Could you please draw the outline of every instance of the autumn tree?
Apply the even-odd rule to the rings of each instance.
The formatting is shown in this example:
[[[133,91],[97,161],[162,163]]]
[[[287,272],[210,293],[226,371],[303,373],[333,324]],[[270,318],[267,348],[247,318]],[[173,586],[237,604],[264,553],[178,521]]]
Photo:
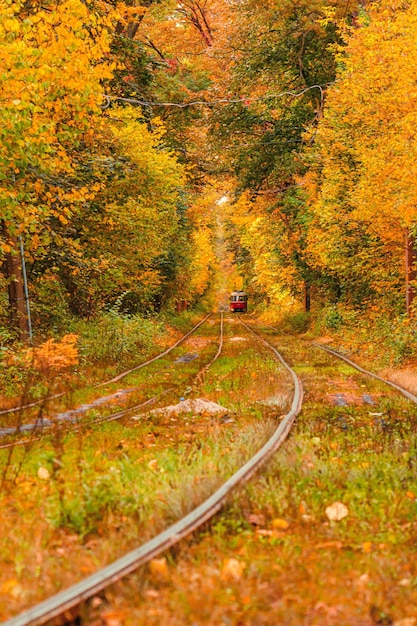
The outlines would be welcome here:
[[[144,73],[143,54],[137,66],[132,66],[136,42],[130,28],[131,20],[140,22],[149,3],[143,2],[140,7],[126,4],[113,11],[110,4],[96,2],[89,8],[75,0],[70,0],[52,7],[26,9],[23,5],[8,5],[2,15],[1,29],[9,74],[0,87],[5,106],[1,109],[3,141],[0,151],[2,162],[2,249],[10,286],[21,288],[21,273],[17,251],[20,236],[25,245],[35,313],[45,323],[67,304],[72,314],[90,317],[117,301],[126,311],[133,312],[160,306],[177,288],[192,261],[190,225],[186,216],[187,202],[185,172],[167,143],[163,124],[148,111],[145,118],[139,104],[127,102],[124,96],[133,94],[119,90],[120,83],[132,88],[123,78],[133,71],[137,89],[146,89],[153,79]],[[26,330],[26,318],[20,294],[16,293],[11,300],[22,335]],[[115,44],[123,40],[133,44],[122,49]],[[103,99],[103,92],[113,95]]]
[[[107,114],[108,122],[102,145],[98,147],[90,165],[93,177],[101,182],[101,189],[89,202],[80,218],[72,223],[72,235],[82,249],[82,268],[74,262],[60,264],[59,275],[69,292],[71,308],[77,315],[92,316],[107,304],[113,303],[122,296],[122,309],[132,313],[151,307],[161,288],[167,289],[167,282],[174,277],[176,260],[172,258],[171,277],[166,276],[166,260],[182,227],[180,214],[185,185],[185,173],[173,153],[163,145],[164,130],[161,122],[155,119],[150,130],[139,109],[113,107]]]
[[[235,61],[227,88],[231,104],[218,109],[213,117],[212,135],[220,144],[235,173],[238,183],[237,194],[248,191],[253,199],[260,198],[252,218],[267,234],[263,249],[268,245],[272,264],[282,269],[275,274],[284,289],[287,284],[295,295],[303,295],[308,309],[310,285],[318,280],[316,268],[312,267],[306,252],[308,227],[310,220],[309,210],[302,190],[296,180],[305,170],[302,155],[312,136],[306,141],[304,133],[307,127],[316,127],[323,113],[326,89],[334,79],[336,66],[332,46],[339,38],[335,23],[326,19],[328,11],[332,6],[337,19],[348,14],[356,4],[352,2],[331,3],[306,0],[300,2],[260,3],[255,0],[247,0],[235,6],[236,19],[240,26],[231,45],[235,52]],[[256,253],[253,249],[252,264],[258,266]],[[273,231],[276,238],[272,241],[268,234]],[[262,219],[258,211],[261,205],[263,209]]]
[[[346,297],[400,311],[406,283],[402,278],[404,263],[404,241],[408,249],[408,280],[412,279],[410,241],[416,227],[416,149],[415,135],[416,117],[414,58],[417,47],[417,8],[410,3],[392,2],[387,6],[380,3],[369,3],[354,26],[345,32],[346,49],[339,54],[340,69],[336,84],[330,89],[324,118],[316,136],[320,150],[312,154],[312,172],[305,180],[306,187],[310,186],[314,219],[309,238],[309,249],[314,262],[339,276],[340,283],[345,285]]]
[[[0,78],[1,118],[0,174],[1,178],[0,201],[2,209],[0,249],[6,260],[12,318],[24,336],[27,330],[26,315],[21,305],[22,281],[18,245],[19,236],[25,241],[27,250],[31,253],[45,246],[53,235],[49,227],[50,220],[54,218],[63,223],[68,221],[88,190],[75,187],[71,179],[74,171],[73,157],[74,149],[89,142],[100,122],[101,81],[111,75],[110,63],[102,60],[109,49],[107,27],[78,0],[69,0],[52,7],[38,8],[28,11],[25,4],[2,2],[0,14],[0,40],[3,53],[3,72]]]

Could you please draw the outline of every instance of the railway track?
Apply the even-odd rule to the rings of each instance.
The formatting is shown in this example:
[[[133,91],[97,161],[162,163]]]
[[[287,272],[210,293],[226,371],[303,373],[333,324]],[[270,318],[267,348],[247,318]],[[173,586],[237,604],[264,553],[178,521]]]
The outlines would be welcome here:
[[[82,581],[6,622],[4,626],[34,626],[44,624],[61,615],[69,614],[80,604],[102,592],[110,585],[120,580],[183,539],[203,525],[219,511],[228,500],[232,491],[253,476],[280,446],[287,437],[296,416],[300,412],[302,401],[302,388],[297,376],[274,345],[258,330],[263,326],[278,333],[276,329],[257,320],[251,316],[237,316],[233,319],[238,322],[256,342],[271,352],[289,373],[293,382],[294,392],[291,407],[268,442],[248,461],[209,497],[191,512],[149,541]],[[370,376],[402,393],[408,399],[417,404],[417,398],[402,388],[362,368],[344,356],[324,346],[314,345],[336,358],[340,358],[366,376]],[[220,319],[219,344],[215,356],[194,375],[195,384],[200,384],[208,370],[222,354],[224,342],[224,320],[221,314]],[[154,396],[141,405],[95,420],[96,424],[118,419],[128,414],[129,410],[137,410],[155,401],[158,396]],[[168,393],[169,389],[161,393]]]
[[[413,394],[401,386],[370,371],[362,367],[340,352],[336,350],[315,342],[311,342],[313,346],[337,358],[342,360],[356,370],[385,384],[391,387],[402,394],[402,395],[417,405],[417,396]],[[280,332],[277,328],[259,320],[252,315],[248,316],[256,322],[256,323],[268,328],[278,333]]]
[[[85,424],[81,423],[76,416],[77,410],[67,412],[63,415],[68,415],[67,426],[69,430],[79,428],[85,425],[91,426],[92,425],[116,420],[126,416],[131,412],[138,411],[157,401],[160,397],[174,390],[174,386],[139,403],[105,417],[99,418],[92,420],[86,420]],[[209,318],[213,314],[209,313],[185,335],[163,352],[144,362],[134,367],[119,374],[113,378],[94,386],[97,388],[114,383],[168,355],[196,332]],[[19,434],[24,431],[34,434],[46,431],[52,426],[60,421],[60,414],[28,424],[18,424],[16,428],[0,429],[0,437],[9,436]],[[40,404],[63,396],[65,393],[50,396],[50,397],[38,402],[29,404],[16,408],[0,412],[0,414],[7,414],[19,411],[22,413],[25,409],[29,409]],[[220,354],[223,342],[223,314],[221,314],[218,352],[215,357],[208,365],[204,365],[195,377],[198,379],[206,369],[207,370]],[[35,441],[39,440],[40,436],[32,437],[17,441],[13,441],[0,445],[0,449],[10,448],[14,446],[26,445]]]
[[[183,518],[143,545],[82,581],[36,606],[5,622],[5,626],[34,626],[47,623],[56,617],[67,613],[84,601],[102,591],[107,587],[129,574],[202,526],[222,508],[233,490],[244,482],[250,479],[267,461],[285,440],[297,415],[301,411],[303,393],[301,384],[297,376],[276,348],[240,318],[239,322],[254,338],[257,343],[270,351],[290,375],[293,386],[293,397],[290,409],[285,415],[270,438],[254,456],[250,459],[208,498]],[[197,383],[221,355],[223,346],[224,322],[221,314],[219,346],[216,354],[212,360],[202,368],[196,376]],[[117,419],[116,413],[107,419]]]
[[[141,369],[162,358],[171,352],[193,334],[207,321],[212,314],[210,312],[192,328],[192,329],[164,351],[130,369],[124,371],[110,379],[96,384],[95,387],[101,387],[112,383],[117,382],[132,373]],[[67,394],[67,392],[61,392],[63,393],[54,394],[36,401],[24,404],[14,407],[8,409],[0,410],[0,416],[16,413],[20,413],[31,408],[44,404],[49,401],[61,398]]]

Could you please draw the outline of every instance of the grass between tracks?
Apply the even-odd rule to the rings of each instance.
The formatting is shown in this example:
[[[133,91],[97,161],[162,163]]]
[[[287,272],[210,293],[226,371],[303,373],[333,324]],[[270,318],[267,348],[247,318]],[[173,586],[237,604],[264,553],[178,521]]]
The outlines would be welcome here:
[[[3,475],[0,503],[2,530],[0,541],[0,618],[5,618],[68,586],[122,555],[192,509],[248,459],[266,438],[271,426],[268,417],[277,410],[260,402],[274,393],[273,404],[277,406],[288,401],[287,381],[282,371],[271,357],[257,351],[252,339],[240,338],[249,348],[241,352],[239,340],[227,342],[223,356],[213,365],[200,389],[188,387],[190,378],[201,366],[197,360],[171,366],[169,384],[178,383],[177,392],[171,398],[175,402],[189,391],[226,406],[221,416],[187,414],[183,416],[149,413],[137,418],[67,433],[57,427],[42,441],[0,452]],[[218,336],[218,323],[205,326],[202,336],[191,338],[184,350],[204,345],[207,352],[202,362],[210,361],[218,346],[212,340]],[[148,372],[148,395],[161,388],[162,382],[151,377]]]
[[[126,625],[178,624],[251,626],[270,625],[370,626],[375,624],[405,626],[417,625],[417,438],[416,434],[417,408],[396,393],[347,366],[293,338],[286,337],[281,343],[304,382],[306,402],[293,434],[263,474],[241,491],[225,512],[213,521],[209,530],[187,545],[173,560],[161,561],[150,567],[150,577],[142,584],[140,577],[132,579],[126,589],[116,588],[110,597],[112,614]],[[138,584],[142,601],[138,602]]]
[[[148,567],[115,587],[90,605],[83,623],[90,626],[206,625],[258,626],[269,625],[371,626],[376,624],[417,625],[417,520],[417,408],[395,392],[292,336],[272,340],[295,366],[304,384],[307,402],[290,438],[259,478],[244,488],[202,533]],[[229,330],[224,355],[211,369],[199,394],[226,406],[228,417],[151,415],[133,424],[110,424],[64,440],[51,438],[50,447],[34,448],[30,457],[16,450],[12,461],[18,479],[3,492],[1,507],[4,536],[0,551],[0,617],[7,616],[82,577],[125,552],[189,510],[248,458],[265,438],[273,420],[282,412],[288,380],[270,357],[260,357],[236,320]]]

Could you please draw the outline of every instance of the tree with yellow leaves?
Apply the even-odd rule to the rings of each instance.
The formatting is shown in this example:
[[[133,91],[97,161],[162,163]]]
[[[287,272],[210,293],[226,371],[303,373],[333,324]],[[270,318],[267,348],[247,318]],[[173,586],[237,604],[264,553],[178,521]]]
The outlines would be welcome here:
[[[111,76],[111,67],[105,57],[109,49],[109,39],[106,25],[79,0],[69,0],[48,6],[28,10],[24,3],[0,1],[0,41],[3,70],[0,76],[0,204],[1,216],[0,251],[6,258],[13,319],[24,336],[27,329],[26,315],[22,303],[22,279],[18,251],[18,237],[25,239],[29,250],[36,250],[48,240],[47,223],[53,217],[64,223],[69,220],[74,210],[92,191],[74,186],[71,180],[74,170],[74,151],[91,142],[100,124],[101,82]]]
[[[401,278],[404,264],[404,239],[410,244],[410,233],[415,232],[417,220],[417,144],[415,130],[417,123],[417,91],[415,85],[415,62],[417,54],[417,6],[412,3],[393,0],[388,3],[375,2],[365,8],[355,26],[345,31],[346,47],[339,55],[340,70],[336,84],[329,91],[324,118],[315,137],[320,149],[312,156],[319,165],[315,170],[318,196],[311,202],[314,218],[309,237],[311,255],[317,265],[336,274],[348,297],[367,301],[375,295],[389,307],[398,306],[400,311],[406,282]]]

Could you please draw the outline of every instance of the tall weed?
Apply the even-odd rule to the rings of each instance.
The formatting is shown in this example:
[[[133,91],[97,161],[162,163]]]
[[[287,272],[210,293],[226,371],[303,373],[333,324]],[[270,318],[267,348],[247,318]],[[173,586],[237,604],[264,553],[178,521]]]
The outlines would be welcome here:
[[[80,329],[80,352],[84,362],[105,364],[117,362],[121,360],[127,363],[133,360],[137,361],[139,356],[150,351],[156,342],[162,338],[164,332],[163,323],[155,318],[146,318],[139,315],[125,315],[113,309],[95,320],[94,324],[86,322]]]

